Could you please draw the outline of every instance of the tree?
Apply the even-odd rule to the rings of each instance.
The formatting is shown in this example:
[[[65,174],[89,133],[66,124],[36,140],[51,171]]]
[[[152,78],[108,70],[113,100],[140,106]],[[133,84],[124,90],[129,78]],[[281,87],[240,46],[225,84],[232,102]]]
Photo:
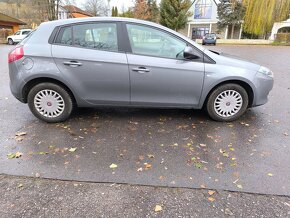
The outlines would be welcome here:
[[[137,0],[135,1],[134,12],[134,17],[138,19],[147,20],[149,20],[151,17],[150,10],[146,0]]]
[[[244,19],[244,31],[251,34],[262,35],[266,36],[267,33],[271,32],[272,27],[274,22],[278,22],[284,20],[289,16],[290,10],[290,0],[254,0],[256,1],[250,0],[243,0],[243,4],[245,5],[246,9],[246,13]]]
[[[121,14],[118,15],[121,17],[134,18],[134,13],[133,8],[130,8],[126,11],[125,11]]]
[[[234,38],[234,32],[235,26],[240,26],[243,21],[243,18],[245,13],[245,9],[242,3],[237,1],[232,1],[232,2],[223,0],[218,6],[218,8],[217,12],[219,20],[217,24],[218,28],[220,31],[224,29],[225,27],[230,26],[231,26],[231,38]]]
[[[108,9],[103,0],[86,0],[86,3],[82,6],[84,7],[86,11],[95,16],[107,16]]]
[[[111,15],[113,18],[115,15],[115,7],[113,5]]]
[[[190,0],[163,0],[161,1],[160,10],[160,23],[165,26],[174,30],[177,31],[184,28],[186,25],[189,17],[193,15],[189,12],[189,8],[190,8],[192,4]]]
[[[118,15],[118,8],[113,6],[112,9],[112,15],[110,16],[114,17],[117,17]]]
[[[45,0],[45,5],[48,18],[48,20],[57,20],[58,18],[58,9],[60,1],[61,0]]]
[[[159,9],[157,5],[157,4],[156,0],[148,0],[147,5],[148,3],[150,17],[149,20],[153,22],[158,22],[159,20],[159,13],[160,15]]]

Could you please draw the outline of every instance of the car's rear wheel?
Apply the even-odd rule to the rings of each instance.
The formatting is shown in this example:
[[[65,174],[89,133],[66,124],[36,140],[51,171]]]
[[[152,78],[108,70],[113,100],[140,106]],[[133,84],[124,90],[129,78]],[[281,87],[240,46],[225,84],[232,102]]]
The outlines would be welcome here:
[[[245,89],[241,86],[237,84],[225,84],[216,88],[210,95],[207,102],[206,107],[207,111],[209,115],[213,120],[225,122],[233,121],[237,119],[244,114],[248,106],[249,98],[248,100],[248,95]]]
[[[9,45],[13,45],[14,43],[14,41],[13,40],[9,38],[8,41],[8,42]]]
[[[36,117],[46,122],[53,123],[62,122],[68,119],[73,111],[74,107],[73,98],[67,90],[60,86],[56,84],[46,82],[48,83],[42,83],[35,86],[29,91],[28,98],[28,104],[31,111]]]

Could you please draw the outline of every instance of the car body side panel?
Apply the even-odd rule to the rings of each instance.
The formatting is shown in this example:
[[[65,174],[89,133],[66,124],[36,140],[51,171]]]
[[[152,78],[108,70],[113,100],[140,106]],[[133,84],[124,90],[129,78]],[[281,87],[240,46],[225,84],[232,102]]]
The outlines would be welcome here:
[[[256,71],[251,71],[241,68],[233,67],[225,65],[207,64],[205,64],[205,77],[203,93],[202,94],[198,108],[202,108],[205,102],[207,96],[211,91],[214,87],[221,83],[234,80],[241,81],[246,83],[252,88],[254,95],[254,100],[255,102],[256,92],[256,88],[254,83],[253,82],[256,74]]]
[[[22,90],[26,84],[30,81],[34,79],[47,78],[53,79],[61,82],[67,86],[72,92],[79,106],[89,106],[90,104],[84,101],[80,96],[75,88],[67,81],[66,81],[54,62],[53,58],[51,56],[51,45],[49,44],[39,45],[41,44],[28,44],[28,43],[24,45],[24,57],[21,59],[10,64],[9,65],[9,69],[11,85],[11,90],[15,97],[16,97],[14,93],[18,93],[17,97],[22,103],[25,96],[22,96]],[[23,79],[17,79],[18,77]]]
[[[162,58],[131,54],[127,54],[130,72],[131,88],[131,101],[132,105],[167,106],[174,107],[172,106],[183,107],[195,107],[198,105],[202,90],[204,77],[204,62],[198,62],[173,59]],[[151,71],[144,73],[141,72],[133,71],[134,68],[138,68],[144,67]]]
[[[56,45],[52,45],[52,55],[57,66],[65,81],[70,81],[71,86],[77,90],[78,94],[91,104],[101,105],[106,104],[112,105],[117,104],[129,105],[130,101],[130,87],[128,67],[126,53],[101,51],[93,49],[89,49],[74,47]],[[75,61],[82,64],[82,66],[75,67],[66,65],[63,63],[71,61]]]

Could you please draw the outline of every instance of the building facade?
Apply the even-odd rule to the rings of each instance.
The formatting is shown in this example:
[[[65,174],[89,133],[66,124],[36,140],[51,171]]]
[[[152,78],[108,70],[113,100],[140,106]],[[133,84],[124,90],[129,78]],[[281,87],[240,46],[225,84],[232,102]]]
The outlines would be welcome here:
[[[231,37],[231,31],[232,27],[230,25],[222,31],[218,31],[217,25],[218,21],[217,9],[220,2],[220,0],[194,0],[192,5],[190,9],[192,16],[188,20],[186,28],[181,31],[183,34],[192,39],[201,39],[205,34],[210,33],[217,33],[218,37],[223,39],[227,39]],[[240,39],[242,32],[242,26],[236,27],[234,28],[233,37],[235,39]]]

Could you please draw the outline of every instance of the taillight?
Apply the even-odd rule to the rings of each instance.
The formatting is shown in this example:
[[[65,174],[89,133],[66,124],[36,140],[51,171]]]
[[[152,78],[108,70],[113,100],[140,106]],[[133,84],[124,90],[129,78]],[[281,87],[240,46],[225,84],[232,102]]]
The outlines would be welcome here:
[[[24,55],[24,53],[23,46],[17,46],[16,48],[9,53],[8,58],[8,63],[11,63],[22,58]]]

